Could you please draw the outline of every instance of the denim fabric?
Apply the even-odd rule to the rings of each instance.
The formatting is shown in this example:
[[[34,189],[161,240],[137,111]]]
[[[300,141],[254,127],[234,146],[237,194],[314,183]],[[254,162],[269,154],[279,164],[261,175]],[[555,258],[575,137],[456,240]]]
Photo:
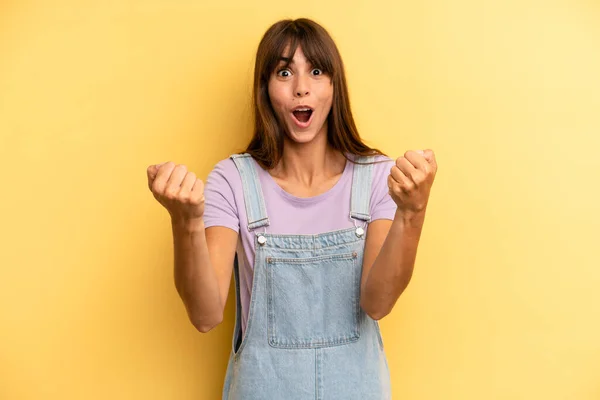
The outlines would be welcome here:
[[[232,346],[223,389],[223,400],[302,400],[306,399],[329,400],[385,400],[391,398],[389,371],[378,323],[369,317],[360,307],[360,286],[366,230],[362,227],[370,221],[369,207],[372,165],[354,165],[350,217],[356,221],[355,227],[311,235],[269,234],[258,228],[269,226],[262,191],[250,154],[232,155],[242,179],[249,229],[255,231],[254,242],[256,253],[248,322],[243,339],[241,335],[241,311],[239,277],[237,258],[234,267],[237,307]],[[372,161],[365,157],[360,161]]]

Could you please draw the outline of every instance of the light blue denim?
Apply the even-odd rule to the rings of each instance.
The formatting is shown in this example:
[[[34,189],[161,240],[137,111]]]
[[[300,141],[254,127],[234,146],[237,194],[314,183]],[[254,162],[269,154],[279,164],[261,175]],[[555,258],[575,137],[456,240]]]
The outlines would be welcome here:
[[[352,186],[350,218],[355,219],[355,227],[311,235],[272,234],[264,232],[269,223],[262,191],[254,163],[249,154],[231,155],[237,167],[242,180],[249,230],[255,231],[255,245],[256,253],[248,322],[242,339],[241,334],[241,311],[239,277],[237,258],[234,267],[237,307],[232,346],[223,389],[223,400],[386,400],[391,398],[389,370],[378,323],[367,315],[360,306],[360,286],[366,226],[370,220],[369,203],[371,193],[372,165],[355,165]],[[371,157],[361,157],[360,162],[372,161]]]

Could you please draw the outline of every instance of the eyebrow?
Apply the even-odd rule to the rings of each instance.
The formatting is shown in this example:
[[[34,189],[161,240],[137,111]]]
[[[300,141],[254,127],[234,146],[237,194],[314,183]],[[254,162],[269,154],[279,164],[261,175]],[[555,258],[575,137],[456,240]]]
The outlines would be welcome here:
[[[283,62],[286,66],[289,65],[295,65],[294,61],[292,58],[286,57],[281,56],[278,61],[279,61],[279,63]],[[315,65],[309,60],[307,60],[307,63],[311,66]]]

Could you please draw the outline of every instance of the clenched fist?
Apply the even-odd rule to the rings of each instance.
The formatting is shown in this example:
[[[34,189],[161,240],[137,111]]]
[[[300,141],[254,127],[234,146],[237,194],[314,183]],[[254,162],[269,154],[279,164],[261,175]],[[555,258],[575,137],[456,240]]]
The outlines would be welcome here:
[[[167,209],[172,219],[183,221],[199,220],[204,215],[204,183],[192,172],[187,170],[186,165],[177,165],[172,162],[167,162],[155,165],[152,165],[147,168],[148,186],[156,199],[160,203]]]
[[[401,211],[417,213],[424,211],[427,205],[431,189],[437,170],[437,165],[433,150],[419,150],[417,151],[407,151],[404,156],[397,159],[395,164],[391,169],[388,181],[389,193],[396,204]]]

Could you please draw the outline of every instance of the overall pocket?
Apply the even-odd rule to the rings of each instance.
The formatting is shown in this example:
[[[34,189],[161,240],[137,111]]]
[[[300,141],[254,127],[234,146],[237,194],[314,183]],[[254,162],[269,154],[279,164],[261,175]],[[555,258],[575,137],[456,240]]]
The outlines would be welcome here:
[[[363,267],[359,264],[356,252],[307,258],[285,258],[267,257],[268,342],[271,346],[282,348],[314,348],[341,345],[359,340],[359,317],[360,273]]]

